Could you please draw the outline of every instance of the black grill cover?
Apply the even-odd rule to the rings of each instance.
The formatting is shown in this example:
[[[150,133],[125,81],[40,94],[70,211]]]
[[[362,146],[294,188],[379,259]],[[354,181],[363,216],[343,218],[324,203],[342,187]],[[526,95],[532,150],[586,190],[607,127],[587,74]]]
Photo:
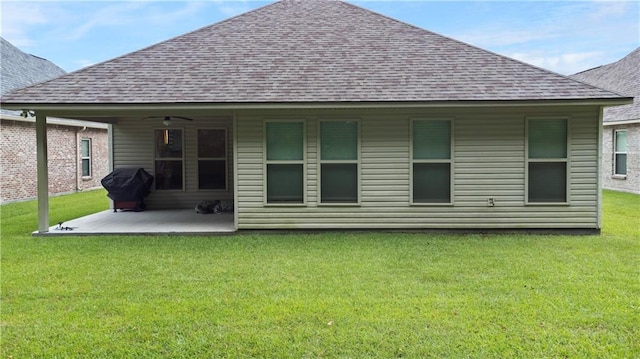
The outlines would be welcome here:
[[[142,168],[124,168],[122,169],[117,169],[102,179],[101,182],[102,186],[108,191],[108,197],[115,201],[140,201],[150,193],[150,189],[154,178]]]

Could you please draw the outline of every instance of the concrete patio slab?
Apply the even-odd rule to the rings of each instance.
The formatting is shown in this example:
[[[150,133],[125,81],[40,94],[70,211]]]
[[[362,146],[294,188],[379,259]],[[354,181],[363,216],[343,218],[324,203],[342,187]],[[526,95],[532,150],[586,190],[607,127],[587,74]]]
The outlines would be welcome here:
[[[150,210],[141,212],[125,211],[112,212],[114,210],[108,210],[72,220],[50,227],[49,232],[45,233],[32,233],[39,236],[60,235],[115,235],[166,234],[179,235],[228,234],[236,232],[233,214],[198,214],[192,209],[179,209],[177,210]]]

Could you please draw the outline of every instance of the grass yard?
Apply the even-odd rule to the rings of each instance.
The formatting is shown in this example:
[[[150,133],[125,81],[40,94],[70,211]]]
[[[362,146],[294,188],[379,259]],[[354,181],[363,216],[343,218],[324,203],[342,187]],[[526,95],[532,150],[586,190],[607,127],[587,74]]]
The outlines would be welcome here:
[[[37,224],[35,201],[2,206],[1,281],[1,357],[174,358],[395,358],[640,358],[640,196],[606,191],[604,195],[605,207],[604,229],[601,236],[391,234],[387,233],[333,233],[298,235],[243,235],[212,237],[120,236],[80,237],[31,237]],[[106,208],[107,202],[103,190],[51,199],[52,224]]]

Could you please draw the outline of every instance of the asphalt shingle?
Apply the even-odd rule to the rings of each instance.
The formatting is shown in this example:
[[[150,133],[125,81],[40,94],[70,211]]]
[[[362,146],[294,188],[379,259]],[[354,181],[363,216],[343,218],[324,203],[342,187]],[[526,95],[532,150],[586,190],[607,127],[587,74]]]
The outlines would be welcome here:
[[[14,46],[4,38],[0,37],[0,96],[15,90],[28,86],[52,79],[65,74],[65,71],[48,60],[32,55],[25,53]],[[0,112],[7,114],[19,114],[19,112],[4,110],[0,110]]]
[[[640,48],[638,48],[619,61],[575,74],[571,76],[571,78],[596,86],[614,91],[629,97],[634,97],[633,103],[627,105],[605,108],[603,118],[603,122],[628,121],[640,119]]]
[[[618,99],[619,95],[568,78],[407,24],[344,2],[331,0],[315,1],[284,0],[152,46],[69,74],[49,82],[15,92],[2,99],[6,103],[70,104],[75,103],[96,104],[193,103],[350,102],[531,100]]]

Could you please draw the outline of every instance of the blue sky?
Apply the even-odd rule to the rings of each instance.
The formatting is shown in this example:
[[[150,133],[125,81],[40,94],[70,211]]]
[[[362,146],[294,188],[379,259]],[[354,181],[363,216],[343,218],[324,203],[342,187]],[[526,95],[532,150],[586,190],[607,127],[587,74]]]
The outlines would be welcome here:
[[[349,0],[348,2],[425,29],[504,55],[563,74],[570,74],[616,61],[640,46],[640,1],[409,1]],[[0,0],[0,34],[23,51],[48,59],[69,72],[90,65],[105,61],[271,3],[267,1],[235,0],[163,1],[159,0],[65,1],[48,1]]]

